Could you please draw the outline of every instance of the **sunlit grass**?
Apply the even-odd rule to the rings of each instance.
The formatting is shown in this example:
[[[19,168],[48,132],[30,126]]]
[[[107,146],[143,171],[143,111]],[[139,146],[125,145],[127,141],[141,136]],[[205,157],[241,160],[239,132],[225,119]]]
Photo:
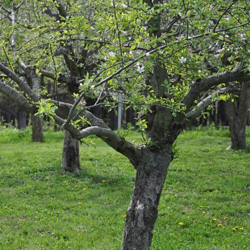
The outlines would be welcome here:
[[[82,171],[80,176],[66,174],[60,168],[63,133],[45,132],[45,143],[30,143],[30,130],[20,131],[14,130],[0,130],[0,249],[7,250],[23,249],[27,250],[50,249],[94,249],[107,250],[120,249],[126,210],[128,206],[133,188],[135,171],[127,160],[98,140],[94,138],[95,146],[81,145],[81,159]],[[166,250],[170,249],[183,250],[222,249],[249,249],[250,243],[250,156],[248,151],[242,151],[234,152],[225,150],[230,142],[229,134],[227,129],[208,128],[185,132],[179,137],[175,147],[176,157],[170,166],[167,180],[163,191],[159,209],[159,215],[155,230],[152,249],[157,250]],[[131,140],[139,141],[139,136],[132,132]]]

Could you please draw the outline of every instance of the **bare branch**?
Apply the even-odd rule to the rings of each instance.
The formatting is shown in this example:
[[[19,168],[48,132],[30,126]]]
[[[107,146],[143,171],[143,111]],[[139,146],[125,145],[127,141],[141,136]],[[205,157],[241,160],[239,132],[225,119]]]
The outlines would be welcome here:
[[[41,83],[41,79],[37,74],[35,70],[35,68],[25,64],[19,57],[19,60],[17,61],[18,65],[22,68],[26,75],[27,76],[29,76],[31,80],[32,84],[32,89],[33,93],[38,95],[38,94],[40,87]]]
[[[176,15],[173,19],[173,20],[170,21],[167,26],[165,30],[162,31],[165,33],[170,33],[171,30],[174,24],[181,19],[180,15]]]
[[[140,149],[136,146],[117,134],[113,131],[106,125],[102,119],[98,118],[90,112],[84,109],[81,113],[87,120],[90,124],[92,125],[80,131],[71,124],[72,123],[65,124],[65,121],[60,117],[64,117],[65,115],[70,109],[72,105],[68,103],[51,101],[60,107],[56,112],[57,114],[54,118],[57,123],[62,126],[71,133],[73,137],[79,140],[86,137],[90,135],[95,135],[102,139],[105,142],[115,150],[126,156],[132,163],[139,161],[140,157]]]
[[[35,94],[27,84],[23,81],[12,71],[6,67],[1,63],[0,64],[0,70],[6,75],[16,83],[18,84],[21,89],[22,90],[27,94],[30,96],[33,101],[37,101],[39,100],[39,96]]]
[[[232,86],[225,87],[215,91],[211,94],[209,95],[200,102],[197,105],[197,106],[186,114],[186,118],[188,119],[197,117],[201,115],[202,111],[212,103],[214,98],[221,94],[226,93],[232,92],[237,89],[238,86],[234,85]]]
[[[250,75],[247,74],[250,72],[246,73],[243,70],[243,68],[241,64],[234,70],[230,71],[225,71],[225,72],[210,76],[205,78],[199,79],[193,84],[188,92],[184,98],[183,101],[187,108],[188,111],[191,106],[192,106],[194,102],[199,96],[202,92],[207,90],[222,83],[226,83],[236,81],[241,81],[245,80],[250,79]]]
[[[43,76],[53,79],[54,79],[57,77],[54,75],[55,74],[44,70],[39,70],[39,71]]]
[[[20,108],[29,113],[30,111],[31,113],[33,109],[31,107],[28,100],[21,94],[17,91],[11,87],[4,83],[0,80],[0,92],[9,97],[14,102],[18,104]]]
[[[127,157],[131,162],[131,163],[135,163],[139,161],[140,159],[140,149],[133,144],[127,141],[122,137],[115,133],[115,132],[108,128],[103,128],[96,126],[91,126],[80,131],[77,135],[77,139],[81,139],[86,137],[90,135],[95,135],[100,138],[115,150],[120,153]]]
[[[11,14],[11,11],[10,11],[3,6],[2,5],[2,9],[9,15]]]
[[[16,7],[16,11],[17,10],[23,5],[24,1],[25,0],[21,1]]]
[[[67,96],[70,94],[67,92],[61,92],[53,94],[45,95],[47,99],[48,98],[55,98],[53,97],[57,98],[59,96]]]

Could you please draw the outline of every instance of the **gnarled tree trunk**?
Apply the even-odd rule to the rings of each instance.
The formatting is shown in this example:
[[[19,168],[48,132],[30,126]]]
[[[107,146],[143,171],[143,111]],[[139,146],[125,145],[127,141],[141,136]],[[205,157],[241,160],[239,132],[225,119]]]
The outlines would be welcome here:
[[[166,178],[168,166],[172,160],[172,155],[171,150],[167,150],[171,147],[166,147],[166,149],[155,151],[147,149],[143,149],[141,161],[139,163],[136,167],[137,171],[135,185],[131,202],[126,217],[126,223],[124,231],[122,249],[125,250],[149,250],[151,245],[153,235],[153,231],[158,214],[158,206],[163,186]]]
[[[31,115],[32,129],[32,142],[42,142],[43,140],[43,131],[42,124],[43,126],[42,122],[43,123],[40,117],[33,114]]]
[[[79,174],[81,169],[80,167],[79,148],[79,141],[73,138],[68,131],[65,131],[64,143],[63,147],[62,160],[61,167],[66,171]]]
[[[246,82],[242,83],[241,92],[240,90],[239,98],[234,98],[236,99],[233,103],[231,100],[227,101],[225,107],[226,113],[229,123],[231,142],[231,146],[230,144],[229,149],[237,150],[240,149],[245,149],[247,148],[246,139],[246,134],[245,130],[247,121],[247,117],[250,101],[249,102],[250,94],[250,84]]]

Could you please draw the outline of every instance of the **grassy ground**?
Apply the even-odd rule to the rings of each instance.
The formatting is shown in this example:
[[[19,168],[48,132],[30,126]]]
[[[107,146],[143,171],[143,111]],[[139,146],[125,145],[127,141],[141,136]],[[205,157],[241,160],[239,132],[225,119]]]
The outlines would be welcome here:
[[[124,218],[132,192],[135,172],[127,160],[98,140],[93,138],[96,147],[83,145],[81,149],[82,172],[80,176],[65,174],[60,168],[63,133],[45,132],[45,143],[30,143],[30,131],[0,130],[0,249],[5,250],[23,249],[28,250],[67,250],[115,250],[120,248],[124,223]],[[229,144],[229,134],[227,130],[217,130],[213,128],[185,132],[179,137],[175,147],[176,157],[170,166],[167,180],[163,191],[159,209],[159,215],[155,230],[152,247],[153,250],[211,250],[250,249],[250,153],[245,151],[234,152],[225,150]],[[132,137],[138,140],[138,135],[133,133]]]

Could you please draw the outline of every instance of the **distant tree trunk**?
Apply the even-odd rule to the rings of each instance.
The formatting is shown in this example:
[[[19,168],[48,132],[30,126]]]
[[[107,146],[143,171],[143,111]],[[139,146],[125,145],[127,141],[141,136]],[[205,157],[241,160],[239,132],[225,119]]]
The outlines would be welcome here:
[[[225,103],[225,107],[226,113],[229,123],[231,142],[231,146],[230,144],[229,149],[237,150],[241,149],[245,149],[247,148],[246,141],[246,135],[245,130],[247,121],[247,117],[249,105],[250,89],[250,84],[248,83],[242,83],[241,91],[239,95],[239,98],[235,98],[235,101],[233,102],[230,100]]]
[[[235,150],[241,149],[245,149],[247,148],[246,141],[246,136],[245,129],[246,125],[239,119],[236,119],[232,121],[231,120],[229,126],[230,128],[231,144],[229,148]]]
[[[43,123],[40,117],[39,116],[35,116],[34,114],[31,115],[32,129],[32,141],[35,142],[42,142],[43,140],[43,130],[42,123]]]
[[[73,138],[68,131],[65,131],[64,144],[63,148],[62,161],[62,165],[61,163],[62,169],[64,169],[66,171],[79,174],[81,169],[80,167],[79,148],[79,141]]]
[[[27,115],[24,111],[20,110],[17,114],[17,119],[18,129],[22,129],[26,128],[26,123]]]

